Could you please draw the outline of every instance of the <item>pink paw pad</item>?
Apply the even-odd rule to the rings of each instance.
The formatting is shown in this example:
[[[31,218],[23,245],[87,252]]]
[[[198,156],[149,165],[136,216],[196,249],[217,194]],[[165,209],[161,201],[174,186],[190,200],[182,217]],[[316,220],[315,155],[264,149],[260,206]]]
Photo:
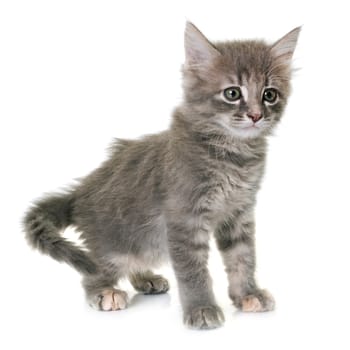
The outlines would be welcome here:
[[[100,298],[100,309],[104,311],[113,311],[125,309],[127,305],[127,295],[125,292],[118,290],[113,289],[109,290],[105,290],[101,293]]]

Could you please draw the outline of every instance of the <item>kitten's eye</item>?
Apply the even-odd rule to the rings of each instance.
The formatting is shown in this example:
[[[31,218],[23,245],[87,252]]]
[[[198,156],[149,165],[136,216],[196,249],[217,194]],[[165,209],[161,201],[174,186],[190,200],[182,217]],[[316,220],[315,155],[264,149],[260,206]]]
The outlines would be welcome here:
[[[241,96],[241,91],[239,87],[229,87],[223,91],[224,97],[228,100],[226,101],[232,102],[236,101],[240,99],[242,95]]]
[[[263,94],[263,100],[269,103],[273,103],[276,102],[278,95],[278,93],[276,89],[272,88],[266,88]]]

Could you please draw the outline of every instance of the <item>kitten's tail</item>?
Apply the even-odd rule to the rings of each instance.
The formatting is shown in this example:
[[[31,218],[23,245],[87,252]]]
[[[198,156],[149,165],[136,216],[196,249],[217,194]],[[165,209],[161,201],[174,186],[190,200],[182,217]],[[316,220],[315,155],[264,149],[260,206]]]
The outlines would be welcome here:
[[[72,193],[60,194],[48,196],[36,202],[34,206],[28,211],[24,218],[23,223],[25,233],[28,241],[31,246],[61,262],[66,262],[80,272],[84,274],[93,274],[97,272],[97,265],[90,259],[86,253],[60,235],[61,231],[72,223],[72,211],[74,199]]]

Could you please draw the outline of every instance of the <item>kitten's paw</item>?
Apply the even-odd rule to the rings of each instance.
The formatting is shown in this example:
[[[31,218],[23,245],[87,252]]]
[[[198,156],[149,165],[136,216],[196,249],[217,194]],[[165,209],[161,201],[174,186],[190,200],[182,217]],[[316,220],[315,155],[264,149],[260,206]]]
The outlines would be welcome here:
[[[169,284],[167,280],[168,279],[166,279],[160,275],[153,275],[142,279],[138,279],[133,285],[136,290],[145,294],[157,294],[166,293],[169,289]]]
[[[239,302],[238,307],[241,311],[246,312],[262,312],[271,311],[274,309],[275,305],[275,301],[273,297],[268,291],[264,290],[259,290],[254,293],[246,296],[242,298]]]
[[[127,305],[127,293],[123,291],[115,289],[107,289],[98,294],[92,301],[91,299],[90,305],[96,309],[103,311],[113,311],[125,309]]]
[[[184,318],[184,322],[189,328],[196,329],[211,329],[219,327],[223,324],[225,320],[222,310],[217,306],[206,306],[202,307],[198,307],[191,310],[185,313]]]

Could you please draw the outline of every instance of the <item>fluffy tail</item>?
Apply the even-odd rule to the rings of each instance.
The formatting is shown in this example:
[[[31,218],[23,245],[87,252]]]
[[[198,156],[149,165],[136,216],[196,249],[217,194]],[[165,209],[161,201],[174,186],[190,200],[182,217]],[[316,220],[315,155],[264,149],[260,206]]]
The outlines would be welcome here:
[[[62,194],[49,196],[37,202],[28,212],[25,216],[23,222],[27,240],[32,247],[36,248],[41,252],[49,255],[58,261],[67,263],[83,274],[93,274],[97,272],[97,265],[78,247],[61,236],[60,232],[72,223],[72,208],[74,200],[72,194]]]

